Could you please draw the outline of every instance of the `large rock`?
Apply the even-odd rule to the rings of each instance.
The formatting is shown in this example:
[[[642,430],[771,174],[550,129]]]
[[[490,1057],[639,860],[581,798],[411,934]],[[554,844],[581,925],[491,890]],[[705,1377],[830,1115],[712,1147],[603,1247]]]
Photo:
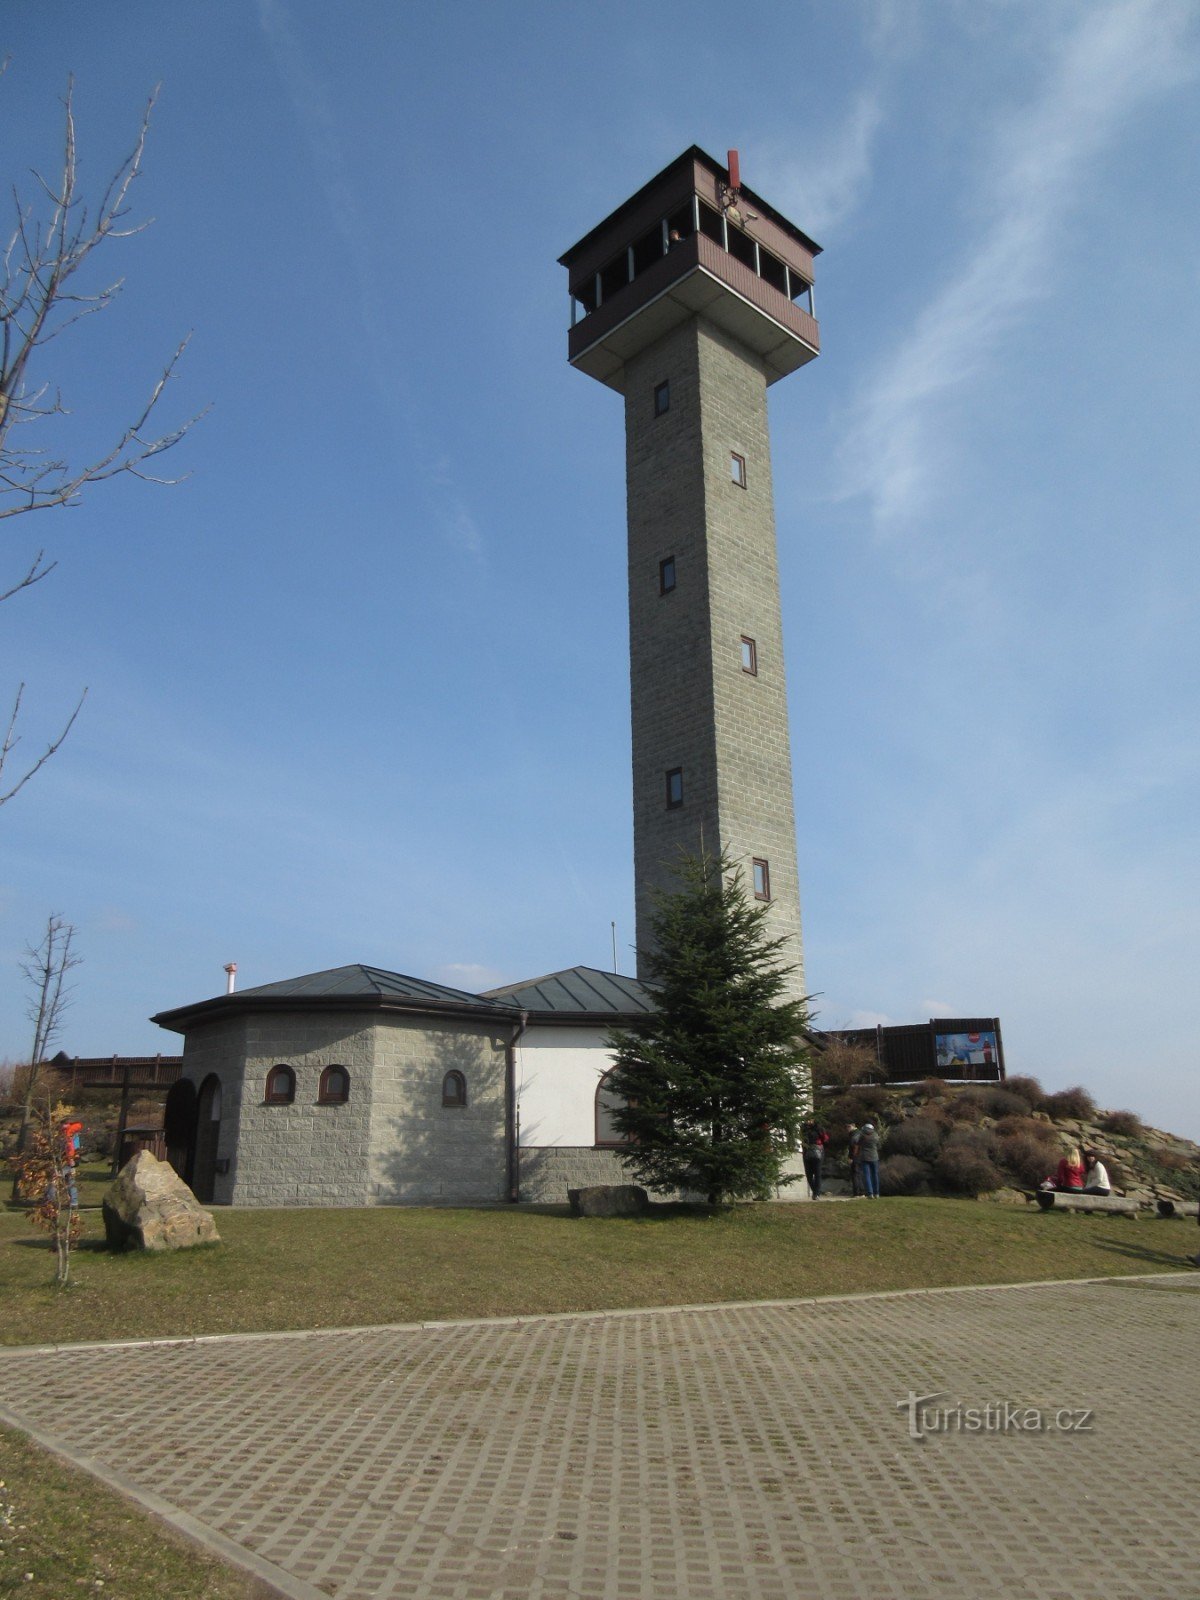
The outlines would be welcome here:
[[[641,1214],[648,1209],[649,1201],[646,1190],[636,1185],[600,1185],[567,1190],[572,1215],[590,1217],[606,1217]]]
[[[122,1169],[102,1200],[102,1207],[107,1243],[111,1249],[171,1250],[220,1240],[212,1215],[202,1208],[189,1188],[168,1163],[158,1160],[149,1150],[141,1150]]]

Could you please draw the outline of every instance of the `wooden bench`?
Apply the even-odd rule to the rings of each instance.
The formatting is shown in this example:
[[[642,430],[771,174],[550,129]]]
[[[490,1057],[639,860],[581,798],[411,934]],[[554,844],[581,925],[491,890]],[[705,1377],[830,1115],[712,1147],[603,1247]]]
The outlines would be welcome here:
[[[1192,1201],[1182,1201],[1159,1198],[1157,1202],[1157,1212],[1161,1218],[1184,1217],[1196,1218],[1200,1213],[1200,1202]]]
[[[1042,1210],[1056,1209],[1089,1213],[1104,1213],[1137,1217],[1140,1209],[1139,1202],[1116,1195],[1091,1195],[1078,1191],[1046,1191],[1040,1190],[1036,1192],[1036,1201]]]

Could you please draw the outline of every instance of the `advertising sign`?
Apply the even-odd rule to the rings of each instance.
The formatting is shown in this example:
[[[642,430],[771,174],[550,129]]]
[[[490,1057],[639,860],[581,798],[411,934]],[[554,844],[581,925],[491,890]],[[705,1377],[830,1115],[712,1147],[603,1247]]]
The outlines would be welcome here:
[[[995,1031],[935,1035],[936,1062],[939,1069],[951,1069],[962,1066],[985,1066],[991,1068],[999,1062],[999,1053]]]

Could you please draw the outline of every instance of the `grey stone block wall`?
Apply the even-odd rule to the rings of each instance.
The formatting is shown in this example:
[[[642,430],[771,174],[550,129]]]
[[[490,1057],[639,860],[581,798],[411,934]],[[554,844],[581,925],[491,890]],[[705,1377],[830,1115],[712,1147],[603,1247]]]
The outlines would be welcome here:
[[[786,958],[795,967],[788,993],[804,994],[798,872],[764,370],[755,355],[699,317],[677,328],[627,363],[625,381],[636,908],[639,948],[647,943],[653,890],[672,887],[680,850],[726,849],[743,870],[749,891],[753,857],[770,863],[771,932],[788,940]],[[668,810],[664,775],[676,766],[683,769],[684,804]],[[659,562],[674,555],[677,587],[667,595],[659,594]],[[742,671],[741,637],[756,641],[757,675]],[[747,488],[735,486],[730,471],[733,452],[746,458]],[[670,409],[654,415],[654,391],[664,380],[670,384]]]
[[[522,1203],[567,1204],[569,1189],[600,1185],[616,1185],[636,1182],[614,1150],[583,1147],[525,1146],[519,1152],[520,1198]],[[810,1197],[803,1181],[802,1158],[798,1155],[785,1162],[785,1174],[798,1173],[801,1181],[776,1190],[775,1199],[781,1202],[807,1201]],[[678,1191],[651,1191],[651,1198],[658,1202],[703,1198],[695,1195],[685,1196]]]
[[[215,1178],[214,1202],[258,1206],[477,1203],[506,1199],[504,1116],[505,1035],[468,1021],[380,1016],[375,1013],[263,1013],[193,1028],[184,1041],[184,1073],[198,1085],[212,1072],[222,1084],[222,1111],[218,1158],[229,1160],[230,1171]],[[323,1068],[337,1064],[350,1072],[350,1098],[344,1105],[322,1105],[317,1100]],[[296,1095],[290,1106],[265,1103],[266,1076],[275,1065],[290,1065],[296,1076]],[[467,1083],[467,1106],[443,1107],[442,1082],[450,1070],[462,1071]]]
[[[506,1199],[505,1101],[504,1096],[507,1032],[492,1032],[485,1022],[384,1017],[377,1022],[375,1076],[370,1162],[370,1199],[376,1203],[470,1204],[497,1202]],[[442,1107],[442,1083],[448,1071],[461,1071],[467,1083],[467,1105],[463,1108]]]
[[[232,1128],[231,1169],[228,1179],[217,1178],[217,1196],[242,1205],[364,1205],[369,1197],[367,1175],[373,1077],[373,1019],[351,1013],[296,1013],[265,1013],[242,1020],[241,1061],[231,1060],[229,1073],[238,1124]],[[351,1093],[345,1105],[318,1104],[321,1072],[332,1064],[348,1069]],[[269,1105],[265,1101],[267,1075],[275,1065],[290,1065],[296,1076],[296,1095],[291,1105]],[[223,1108],[221,1154],[225,1153],[228,1100]]]
[[[524,1146],[519,1151],[520,1200],[527,1203],[566,1204],[569,1188],[622,1184],[633,1182],[614,1150],[588,1147],[542,1146]]]

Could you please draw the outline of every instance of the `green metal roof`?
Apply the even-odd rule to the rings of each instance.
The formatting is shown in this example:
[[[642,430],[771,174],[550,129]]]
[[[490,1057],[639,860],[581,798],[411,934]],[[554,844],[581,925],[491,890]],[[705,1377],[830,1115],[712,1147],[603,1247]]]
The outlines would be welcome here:
[[[157,1013],[151,1020],[181,1034],[195,1024],[223,1016],[272,1011],[363,1008],[491,1017],[501,1024],[517,1024],[521,1012],[562,1023],[594,1021],[598,1023],[654,1010],[649,992],[635,979],[584,967],[571,968],[536,979],[477,994],[363,964],[353,964],[246,989]]]
[[[516,1006],[524,1011],[581,1014],[627,1015],[652,1012],[655,1008],[650,992],[634,978],[582,966],[576,966],[532,980],[505,986],[484,992],[482,998]]]
[[[353,964],[274,983],[236,991],[236,998],[341,998],[374,997],[473,1005],[488,1004],[487,997],[401,974],[361,964]]]

